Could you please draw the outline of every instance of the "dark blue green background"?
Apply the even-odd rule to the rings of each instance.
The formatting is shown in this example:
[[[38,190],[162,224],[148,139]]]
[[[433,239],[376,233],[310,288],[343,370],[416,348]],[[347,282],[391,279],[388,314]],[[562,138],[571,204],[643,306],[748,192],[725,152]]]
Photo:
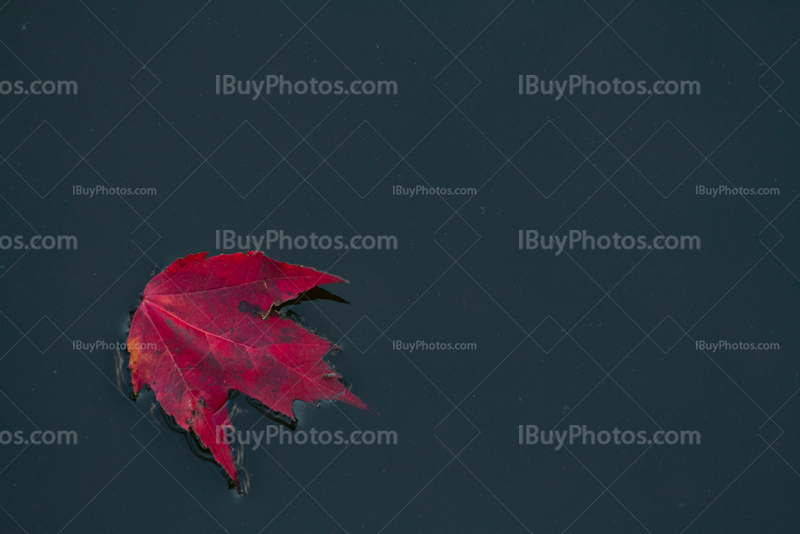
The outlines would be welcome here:
[[[0,250],[0,430],[76,430],[78,446],[0,446],[0,532],[38,532],[797,532],[800,489],[798,343],[800,251],[798,247],[800,16],[793,2],[417,2],[26,2],[11,0],[0,9],[0,80],[76,80],[78,95],[0,95],[0,235],[76,235],[78,251]],[[397,431],[396,447],[273,446],[244,453],[251,491],[243,499],[228,489],[219,467],[194,457],[183,436],[168,430],[149,392],[131,402],[127,373],[118,387],[114,352],[73,350],[73,341],[124,342],[130,312],[153,274],[181,256],[214,249],[217,229],[262,235],[271,228],[292,235],[397,235],[399,248],[391,251],[271,250],[273,258],[331,271],[352,283],[330,289],[352,304],[319,301],[294,307],[308,325],[343,347],[331,360],[378,415],[342,405],[305,406],[299,429]],[[703,441],[698,446],[519,446],[516,434],[521,423],[561,429],[580,423],[596,430],[699,430]],[[216,96],[214,76],[227,74],[243,80],[277,74],[292,80],[395,80],[400,91],[394,96]],[[561,234],[698,235],[700,251],[575,251],[563,255],[517,248],[519,229]],[[596,80],[699,80],[701,95],[566,96],[518,95],[518,75],[562,80],[575,73]],[[392,186],[479,187],[476,196],[395,197]],[[477,343],[476,351],[398,352],[391,340]],[[696,186],[780,187],[780,195],[707,197],[694,194]],[[156,187],[158,195],[83,197],[71,194],[74,186]],[[700,351],[694,341],[780,342],[780,351]],[[270,423],[239,397],[236,427],[263,429]]]

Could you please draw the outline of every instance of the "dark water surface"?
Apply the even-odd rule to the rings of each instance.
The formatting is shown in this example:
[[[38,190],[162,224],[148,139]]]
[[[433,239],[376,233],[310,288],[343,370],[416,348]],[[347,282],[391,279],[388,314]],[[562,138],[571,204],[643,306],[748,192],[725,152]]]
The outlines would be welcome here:
[[[798,177],[800,166],[800,13],[792,2],[420,2],[49,2],[10,1],[0,8],[0,430],[0,532],[19,532],[503,532],[798,532],[800,396],[800,271]],[[184,436],[169,429],[150,391],[131,401],[130,375],[115,349],[125,341],[129,317],[149,279],[173,261],[194,252],[239,252],[233,236],[279,260],[316,267],[351,281],[328,289],[351,304],[322,300],[292,306],[305,325],[343,347],[329,359],[377,414],[340,404],[298,405],[298,432],[389,431],[396,444],[248,444],[241,449],[250,491],[243,499],[229,489],[219,467],[194,456]],[[272,434],[280,427],[238,396],[235,427]],[[262,86],[261,94],[225,94],[225,77]],[[341,237],[342,246],[297,248],[313,236]],[[78,444],[57,444],[58,431],[72,432]],[[567,88],[548,95],[550,79]],[[566,439],[548,445],[551,428]]]

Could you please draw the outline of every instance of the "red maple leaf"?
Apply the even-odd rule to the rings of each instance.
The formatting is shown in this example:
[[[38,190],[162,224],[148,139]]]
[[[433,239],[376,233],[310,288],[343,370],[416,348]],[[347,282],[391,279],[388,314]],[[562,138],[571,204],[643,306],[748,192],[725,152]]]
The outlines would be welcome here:
[[[277,313],[273,308],[321,284],[344,282],[341,278],[309,268],[275,261],[258,251],[206,258],[206,253],[195,254],[176,261],[149,282],[145,289],[142,301],[133,318],[128,341],[134,393],[149,385],[164,409],[183,428],[194,433],[238,486],[238,474],[223,429],[231,425],[227,408],[230,390],[242,392],[276,411],[293,417],[292,401],[340,400],[361,408],[368,406],[351,392],[322,358],[337,346]]]

